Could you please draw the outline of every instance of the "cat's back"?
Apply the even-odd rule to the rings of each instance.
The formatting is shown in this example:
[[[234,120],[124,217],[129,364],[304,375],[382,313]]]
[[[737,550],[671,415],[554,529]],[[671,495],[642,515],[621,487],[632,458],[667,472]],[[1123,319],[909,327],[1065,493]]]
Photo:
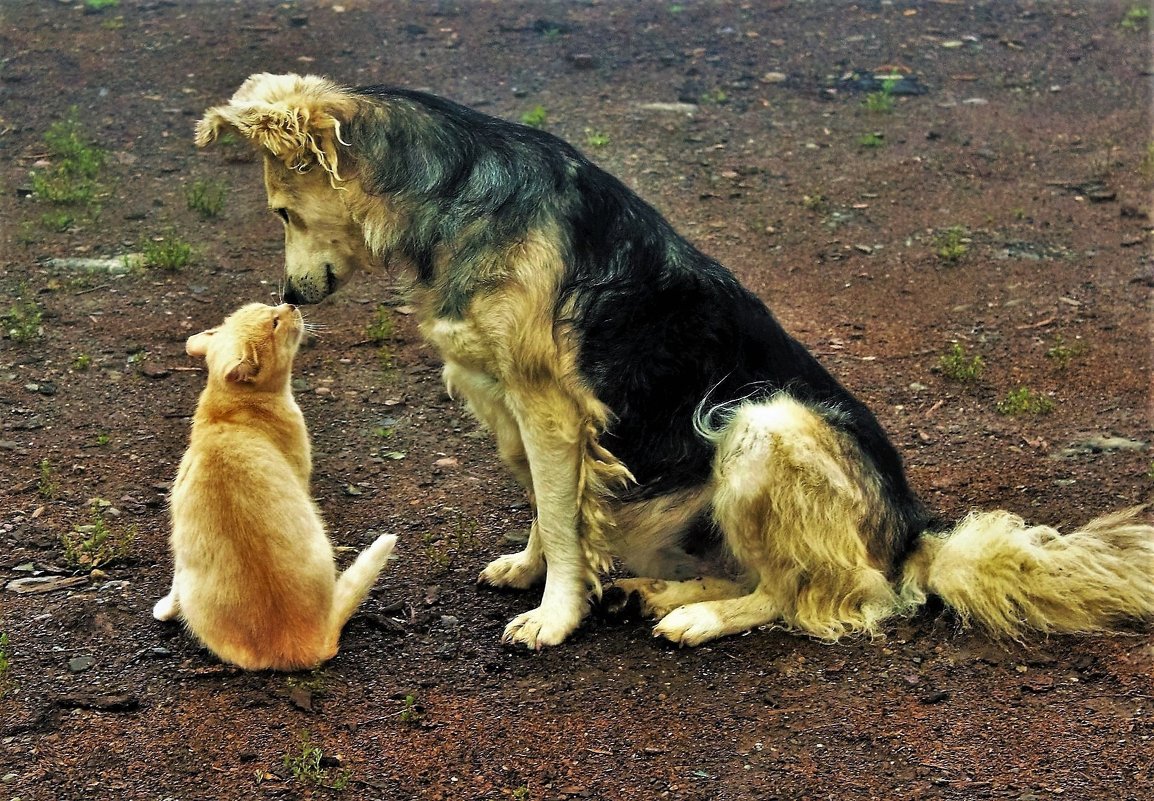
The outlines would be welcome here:
[[[193,426],[189,446],[183,457],[171,495],[174,536],[193,532],[183,530],[204,528],[207,535],[226,537],[231,533],[243,540],[252,539],[252,534],[265,528],[277,518],[284,517],[300,520],[302,513],[312,524],[313,504],[309,491],[309,459],[307,435],[303,423],[290,420],[274,426],[253,424],[253,420],[208,418],[198,414]]]

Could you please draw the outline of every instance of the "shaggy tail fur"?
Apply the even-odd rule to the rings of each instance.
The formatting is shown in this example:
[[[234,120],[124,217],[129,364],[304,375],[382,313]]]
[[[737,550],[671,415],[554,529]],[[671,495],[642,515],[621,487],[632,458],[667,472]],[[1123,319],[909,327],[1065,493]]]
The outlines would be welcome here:
[[[1154,618],[1154,528],[1139,517],[1145,508],[1140,506],[1095,519],[1067,536],[1048,526],[1027,526],[1022,518],[1005,511],[971,513],[945,535],[923,534],[912,556],[905,565],[899,594],[911,607],[925,602],[928,594],[936,595],[955,610],[966,624],[975,623],[997,636],[1017,639],[1028,630],[1046,633],[1092,632],[1111,629],[1123,621]]]
[[[397,539],[395,535],[381,535],[367,548],[362,551],[353,562],[338,578],[334,590],[330,619],[331,630],[337,638],[344,626],[371,589],[394,547]]]

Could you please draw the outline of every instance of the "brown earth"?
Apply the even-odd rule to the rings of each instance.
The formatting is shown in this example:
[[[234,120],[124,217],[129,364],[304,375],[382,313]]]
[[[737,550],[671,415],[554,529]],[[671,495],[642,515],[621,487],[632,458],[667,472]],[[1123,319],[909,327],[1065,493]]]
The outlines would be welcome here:
[[[607,2],[128,2],[97,11],[73,2],[7,0],[0,8],[0,284],[5,335],[0,344],[0,574],[7,669],[0,661],[0,798],[204,799],[340,797],[291,764],[307,735],[327,784],[348,783],[344,797],[375,799],[975,799],[1149,799],[1154,797],[1154,639],[1148,631],[994,645],[937,608],[895,625],[886,640],[829,646],[775,630],[679,651],[651,638],[645,622],[591,620],[565,645],[530,655],[499,646],[502,626],[536,599],[474,587],[475,574],[530,522],[524,500],[498,466],[491,443],[441,389],[435,354],[419,340],[392,273],[366,275],[309,316],[328,329],[298,360],[299,397],[315,441],[315,491],[338,546],[359,547],[382,529],[400,535],[399,558],[346,631],[340,656],[314,674],[246,674],[220,665],[176,626],[156,623],[148,613],[169,579],[164,499],[204,376],[183,353],[183,340],[243,302],[273,297],[281,265],[280,223],[266,211],[257,164],[240,149],[194,150],[192,123],[254,71],[316,71],[350,84],[393,83],[428,89],[513,120],[541,105],[549,129],[590,152],[768,300],[784,323],[875,409],[906,456],[913,483],[932,506],[953,517],[973,507],[1006,507],[1037,521],[1065,525],[1151,498],[1149,387],[1150,79],[1147,24],[1128,2]],[[62,207],[35,195],[32,175],[60,162],[43,137],[74,106],[84,137],[107,153],[94,201]],[[48,259],[118,257],[161,235],[193,244],[192,262],[177,271],[85,272]],[[115,539],[135,534],[128,554],[93,571],[67,556],[62,540],[98,518]],[[866,107],[862,74],[908,70],[891,110]],[[951,381],[938,362],[955,340],[987,366],[976,382]],[[228,187],[221,215],[206,220],[189,207],[185,192],[199,180]],[[1051,400],[1051,414],[999,414],[997,403],[1022,385]],[[58,591],[21,595],[11,580],[76,577]],[[938,253],[951,227],[966,229],[952,260]],[[367,332],[380,313],[395,329],[383,344]]]

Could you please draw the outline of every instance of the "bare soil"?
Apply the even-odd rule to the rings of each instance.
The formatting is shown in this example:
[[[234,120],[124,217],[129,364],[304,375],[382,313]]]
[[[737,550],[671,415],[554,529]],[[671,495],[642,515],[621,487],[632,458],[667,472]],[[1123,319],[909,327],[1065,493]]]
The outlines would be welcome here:
[[[28,800],[303,798],[430,799],[1149,799],[1154,797],[1154,639],[1149,630],[994,644],[935,607],[894,626],[885,640],[825,645],[779,631],[760,631],[683,651],[651,638],[646,622],[591,619],[569,643],[535,654],[500,647],[503,624],[537,599],[475,587],[475,575],[530,523],[526,503],[498,465],[491,442],[441,388],[436,355],[420,340],[390,271],[365,275],[309,316],[328,329],[298,360],[298,396],[315,439],[315,491],[339,547],[360,548],[380,530],[399,534],[398,559],[345,632],[340,656],[313,674],[248,674],[220,665],[176,626],[156,623],[148,613],[169,580],[165,499],[204,377],[182,343],[243,302],[274,297],[282,263],[280,223],[266,211],[258,163],[241,148],[194,149],[192,124],[254,72],[311,71],[351,84],[388,83],[427,89],[513,120],[541,106],[547,128],[573,142],[659,207],[682,232],[741,276],[846,384],[871,404],[905,455],[915,488],[946,516],[997,506],[1064,527],[1151,498],[1150,348],[1150,73],[1146,22],[1129,2],[812,2],[781,0],[650,2],[224,2],[122,1],[98,12],[79,1],[5,0],[0,13],[0,464],[0,594],[8,667],[0,659],[0,798]],[[85,138],[107,153],[93,201],[61,207],[35,195],[32,174],[60,162],[43,137],[73,106]],[[177,270],[85,271],[50,258],[118,258],[158,236],[193,244],[191,263]],[[115,539],[134,535],[127,554],[93,569],[61,542],[99,521]],[[199,180],[227,188],[222,213],[208,220],[189,207],[185,192]],[[976,381],[952,380],[939,364],[953,341],[986,364]],[[997,404],[1021,386],[1049,399],[1050,414],[1001,414]],[[868,76],[897,70],[912,76],[867,104]],[[54,591],[20,594],[26,578],[77,579]],[[394,330],[381,342],[368,329],[382,314]],[[317,767],[297,762],[307,735]]]

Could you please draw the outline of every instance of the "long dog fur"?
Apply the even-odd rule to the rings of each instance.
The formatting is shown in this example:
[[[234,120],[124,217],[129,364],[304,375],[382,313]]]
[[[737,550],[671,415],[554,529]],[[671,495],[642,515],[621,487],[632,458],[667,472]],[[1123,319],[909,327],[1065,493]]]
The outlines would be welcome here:
[[[887,620],[939,595],[965,621],[1010,638],[1037,631],[1094,631],[1154,615],[1154,530],[1136,509],[1101,517],[1066,537],[1005,512],[974,513],[953,527],[936,522],[909,487],[901,461],[875,416],[825,370],[726,269],[688,243],[651,207],[565,142],[545,132],[502,121],[428,94],[379,86],[352,90],[315,76],[258,74],[246,81],[228,103],[208,110],[196,129],[199,146],[232,128],[263,151],[269,205],[286,223],[286,301],[318,303],[365,265],[391,263],[408,269],[423,334],[441,351],[447,385],[495,435],[499,455],[526,489],[537,513],[526,549],[492,562],[480,575],[487,584],[524,588],[545,581],[541,605],[508,624],[504,640],[536,648],[561,642],[577,628],[614,555],[640,576],[614,585],[612,604],[634,594],[658,623],[654,633],[688,646],[763,625],[778,625],[830,641],[858,633],[880,635]]]

